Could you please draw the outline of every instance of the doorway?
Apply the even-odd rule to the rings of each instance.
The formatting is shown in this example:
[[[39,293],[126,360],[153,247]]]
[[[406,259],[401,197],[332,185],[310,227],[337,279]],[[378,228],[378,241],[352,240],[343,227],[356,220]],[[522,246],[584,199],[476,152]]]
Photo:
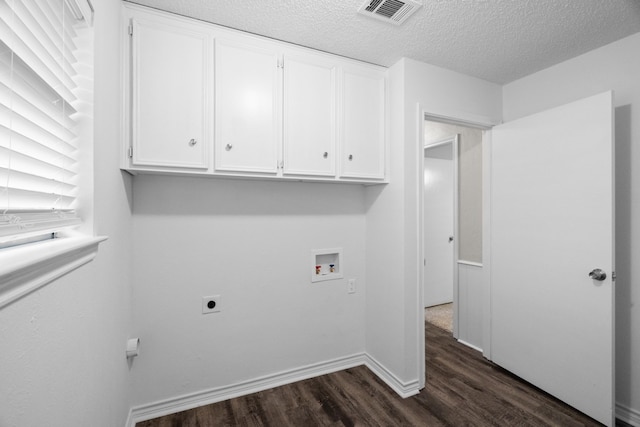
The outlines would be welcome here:
[[[454,296],[457,292],[457,273],[456,269],[457,251],[457,243],[454,237],[457,233],[457,179],[458,135],[453,135],[442,140],[426,142],[424,148],[423,170],[424,176],[423,190],[424,194],[424,261],[425,270],[424,281],[424,298],[425,314],[427,321],[453,334],[453,311]]]
[[[463,204],[464,138],[461,139],[459,158],[459,222],[458,301],[456,317],[459,321],[458,335],[466,327],[477,325],[481,334],[470,334],[480,338],[478,347],[488,359],[607,425],[615,424],[614,343],[614,307],[615,283],[614,269],[613,100],[612,92],[606,92],[494,126],[487,136],[480,158],[486,185],[477,180],[487,205],[479,211],[487,216],[480,221],[489,238],[479,248],[484,249],[485,265],[476,261],[467,263],[475,278],[468,276],[467,291],[479,291],[480,297],[463,296],[463,249],[467,253],[462,213],[467,213]],[[418,191],[420,215],[418,227],[422,231],[424,200],[422,192]],[[422,162],[426,130],[416,150],[418,159]],[[420,167],[416,176],[419,187],[423,177]],[[420,279],[424,277],[426,269],[420,264]],[[425,119],[421,116],[420,124],[427,129]]]
[[[461,342],[478,350],[482,349],[483,297],[482,233],[483,221],[483,146],[484,130],[480,128],[431,120],[426,116],[423,123],[423,160],[422,168],[424,174],[422,215],[421,213],[424,257],[423,291],[425,307],[447,302],[443,292],[444,287],[439,291],[431,288],[437,277],[442,283],[446,272],[449,284],[450,318],[452,335]],[[432,190],[434,183],[429,180],[438,181],[441,189]],[[448,224],[442,219],[436,217],[448,218]],[[450,178],[445,178],[445,171],[449,173]],[[424,314],[429,319],[429,312]]]

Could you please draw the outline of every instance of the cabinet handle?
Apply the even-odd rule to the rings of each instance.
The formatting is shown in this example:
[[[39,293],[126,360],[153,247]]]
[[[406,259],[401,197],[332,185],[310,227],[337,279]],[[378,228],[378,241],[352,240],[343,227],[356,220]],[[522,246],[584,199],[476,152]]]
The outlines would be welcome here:
[[[324,152],[323,157],[323,158],[327,159],[325,158],[328,158],[328,152]]]
[[[192,138],[189,142],[189,145],[193,147],[194,146],[197,144],[197,140],[193,139]]]
[[[233,145],[232,144],[228,144],[225,146],[225,150],[228,151],[230,151],[233,147]]]
[[[353,156],[351,153],[348,157],[348,160],[352,161],[353,160]]]

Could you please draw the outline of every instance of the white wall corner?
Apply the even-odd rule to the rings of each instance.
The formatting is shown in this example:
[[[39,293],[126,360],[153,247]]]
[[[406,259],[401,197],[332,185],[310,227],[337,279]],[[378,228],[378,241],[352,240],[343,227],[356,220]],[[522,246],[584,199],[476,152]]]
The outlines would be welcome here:
[[[367,354],[365,357],[365,366],[375,374],[398,394],[403,398],[405,398],[419,394],[420,390],[420,383],[418,379],[410,380],[412,381],[403,381],[377,361],[377,360]]]

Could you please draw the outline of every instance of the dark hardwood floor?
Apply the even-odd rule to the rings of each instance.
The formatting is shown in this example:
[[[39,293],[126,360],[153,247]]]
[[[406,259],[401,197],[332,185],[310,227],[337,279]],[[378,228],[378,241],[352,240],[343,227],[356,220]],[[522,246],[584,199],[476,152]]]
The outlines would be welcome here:
[[[597,422],[485,360],[478,352],[456,342],[448,332],[427,323],[426,330],[426,354],[427,374],[426,387],[416,396],[402,399],[366,368],[362,366],[178,413],[137,424],[137,427],[279,426],[598,426]]]

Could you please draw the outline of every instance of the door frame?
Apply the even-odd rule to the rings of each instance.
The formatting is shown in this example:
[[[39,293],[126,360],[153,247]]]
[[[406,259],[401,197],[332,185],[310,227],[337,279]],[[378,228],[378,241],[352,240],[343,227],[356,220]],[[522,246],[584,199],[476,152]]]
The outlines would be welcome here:
[[[458,241],[459,229],[459,217],[458,213],[459,191],[458,184],[459,162],[458,154],[459,152],[459,134],[455,134],[450,136],[433,141],[424,141],[421,159],[421,169],[424,174],[425,156],[426,150],[450,144],[452,148],[453,200],[453,257],[451,267],[453,270],[452,282],[453,290],[453,327],[452,334],[454,338],[458,339],[458,277],[459,245]],[[426,266],[426,255],[424,252],[424,216],[421,220],[422,226],[421,242],[423,259],[423,273]],[[424,185],[424,179],[422,185],[421,199],[419,201],[420,207],[423,217],[425,210]],[[424,276],[423,274],[422,286],[424,287]]]

